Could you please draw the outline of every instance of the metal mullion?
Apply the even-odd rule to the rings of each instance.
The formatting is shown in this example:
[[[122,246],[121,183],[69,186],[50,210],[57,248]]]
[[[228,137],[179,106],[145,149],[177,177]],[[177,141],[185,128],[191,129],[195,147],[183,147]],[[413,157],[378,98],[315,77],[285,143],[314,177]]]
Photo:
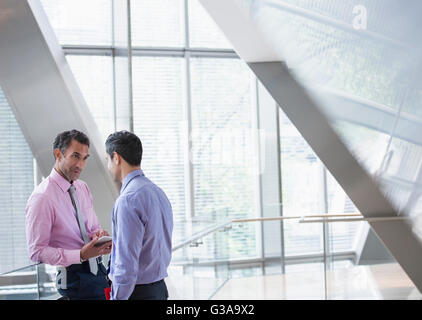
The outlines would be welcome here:
[[[260,106],[259,97],[260,97],[258,80],[254,75],[254,95],[255,93],[254,102],[254,118],[252,121],[256,122],[257,136],[257,141],[255,145],[258,152],[256,152],[258,155],[258,165],[257,163],[258,168],[257,181],[256,183],[258,187],[258,195],[259,217],[264,218],[263,205],[262,184],[261,165],[262,165],[261,152],[262,148],[260,138],[260,117],[259,110]],[[265,250],[264,227],[263,221],[260,225],[261,254],[261,258],[265,260]],[[264,275],[265,273],[265,263],[261,263],[261,267]]]
[[[190,37],[189,30],[190,32],[189,15],[189,5],[188,0],[184,0],[184,15],[185,29],[184,27],[185,35],[185,48],[189,49],[190,47]]]
[[[238,55],[237,54],[233,52],[215,51],[194,50],[190,50],[190,53],[191,57],[211,58],[215,58],[232,59],[240,59]]]
[[[189,47],[188,50],[190,50],[193,54],[194,52],[205,53],[213,53],[220,54],[235,55],[237,56],[236,52],[232,49],[219,49],[200,47],[193,47],[195,48]]]
[[[41,295],[40,278],[40,266],[38,263],[35,267],[36,282],[37,292],[37,300],[41,300]]]
[[[235,52],[229,51],[207,50],[197,49],[175,48],[170,48],[148,47],[134,47],[132,49],[133,55],[138,56],[154,56],[177,57],[185,57],[188,53],[192,57],[217,58],[224,58],[239,59],[239,56]]]
[[[277,103],[275,107],[276,109],[276,118],[277,124],[276,122],[277,136],[277,156],[278,170],[279,194],[280,204],[281,202],[280,209],[280,217],[284,217],[283,206],[283,194],[282,190],[283,186],[282,180],[281,147],[281,138],[280,115],[280,109]],[[286,270],[285,269],[286,262],[285,261],[286,258],[285,253],[284,220],[280,220],[281,253],[281,263],[282,273],[284,274]],[[258,77],[257,80],[258,82]]]
[[[117,129],[117,108],[116,79],[116,53],[114,48],[115,46],[115,0],[112,0],[111,12],[112,14],[112,25],[111,29],[112,39],[112,47],[113,45],[112,54],[112,74],[113,94],[113,123],[114,131],[118,130]]]
[[[143,49],[137,48],[132,48],[132,55],[137,57],[141,56],[154,57],[170,57],[181,58],[185,57],[185,50],[181,50],[171,49],[173,50],[150,48],[152,49],[141,48]]]
[[[185,150],[186,154],[185,158],[187,162],[185,163],[186,177],[185,184],[186,184],[189,201],[187,202],[188,206],[187,211],[188,214],[187,219],[195,217],[195,210],[194,187],[194,178],[193,167],[192,150],[193,146],[192,139],[192,109],[191,88],[190,65],[190,57],[188,52],[185,57],[185,68],[186,90],[185,117],[187,124],[187,150]]]
[[[132,59],[133,53],[132,49],[131,22],[131,4],[130,0],[127,0],[127,14],[128,22],[127,26],[128,44],[128,78],[129,100],[129,131],[133,133],[134,131],[134,122],[133,101],[133,87],[132,64]]]
[[[114,56],[113,51],[112,49],[108,50],[101,50],[83,49],[68,49],[64,50],[65,55],[85,56]]]
[[[101,49],[112,49],[113,47],[113,45],[89,45],[85,44],[79,45],[75,45],[63,44],[61,45],[63,49]]]
[[[328,286],[327,271],[330,267],[330,261],[328,257],[331,253],[331,251],[329,247],[329,227],[325,221],[322,225],[323,229],[323,244],[324,266],[324,286],[325,300],[329,299],[328,298]],[[328,213],[328,202],[327,177],[326,170],[325,166],[321,163],[322,167],[323,183],[323,188],[324,208],[324,212]]]
[[[80,55],[113,55],[113,50],[114,50],[112,46],[71,46],[63,45],[62,48],[65,54]]]
[[[188,0],[184,0],[184,20],[185,42],[185,48],[175,49],[167,48],[166,50],[173,53],[173,55],[183,57],[185,61],[185,89],[186,97],[184,114],[185,116],[187,127],[186,145],[185,152],[185,176],[185,185],[187,197],[185,195],[186,214],[186,218],[190,219],[194,218],[195,214],[194,184],[193,169],[192,157],[191,159],[192,151],[192,114],[191,91],[190,64],[190,57],[189,50],[189,19]],[[191,228],[190,224],[187,228]]]
[[[113,48],[115,44],[115,0],[111,0],[111,35],[112,37],[111,41]]]
[[[113,98],[113,123],[114,131],[117,131],[117,107],[116,80],[116,65],[115,56],[113,53],[112,58],[112,72]]]

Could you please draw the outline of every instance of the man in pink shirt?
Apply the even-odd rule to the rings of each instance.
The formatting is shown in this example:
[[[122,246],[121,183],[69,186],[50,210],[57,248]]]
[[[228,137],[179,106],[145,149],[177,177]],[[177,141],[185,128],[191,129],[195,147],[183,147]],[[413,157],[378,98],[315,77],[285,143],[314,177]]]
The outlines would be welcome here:
[[[104,289],[108,286],[105,267],[101,262],[101,256],[111,252],[111,241],[100,246],[95,246],[99,237],[110,234],[101,228],[93,207],[93,200],[89,189],[86,183],[78,179],[84,167],[89,156],[89,139],[85,134],[76,130],[61,132],[56,138],[53,145],[54,154],[56,161],[50,175],[36,187],[28,200],[26,210],[26,230],[29,254],[32,261],[58,266],[57,287],[60,294],[69,299],[105,299]]]

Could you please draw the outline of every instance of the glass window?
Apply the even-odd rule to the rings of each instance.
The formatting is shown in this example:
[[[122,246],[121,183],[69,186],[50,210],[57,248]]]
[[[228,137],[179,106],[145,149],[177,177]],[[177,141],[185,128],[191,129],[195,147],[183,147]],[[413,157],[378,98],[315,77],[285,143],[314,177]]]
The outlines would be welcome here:
[[[334,252],[355,251],[359,228],[362,226],[363,222],[337,222],[328,224],[329,230],[329,246],[330,244],[329,252],[333,253]],[[327,195],[328,213],[332,214],[349,213],[357,213],[359,212],[345,192],[330,173],[326,170],[327,176]]]
[[[167,195],[172,205],[176,230],[178,222],[185,220],[186,213],[185,204],[185,185],[184,139],[184,106],[185,102],[184,67],[184,60],[180,58],[134,57],[133,62],[133,99],[134,131],[141,139],[143,146],[143,158],[141,166],[146,176],[159,186]],[[173,237],[179,237],[175,233]]]
[[[185,41],[184,5],[184,0],[144,0],[140,1],[131,1],[131,10],[132,46],[161,47],[185,47]]]
[[[417,35],[421,22],[418,14],[422,9],[422,2],[409,0],[404,7],[401,1],[371,0],[358,4],[354,1],[338,1],[332,0],[320,1],[288,0],[291,4],[302,7],[293,9],[280,1],[262,1],[262,5],[257,6],[254,0],[244,1],[254,22],[279,56],[276,60],[284,61],[294,71],[297,81],[310,91],[322,113],[360,165],[373,179],[374,185],[368,182],[365,186],[369,190],[379,189],[398,214],[411,217],[413,230],[420,228],[420,186],[422,182],[420,150],[422,145],[421,134],[421,63],[420,52],[422,47]]]
[[[59,40],[60,44],[65,45],[111,45],[112,41],[112,1],[108,0],[40,0],[52,26]]]
[[[83,55],[67,55],[66,57],[73,73],[91,112],[104,140],[114,131],[113,77],[112,70],[112,60],[111,56]]]
[[[348,213],[358,213],[357,209],[330,173],[324,167],[322,163],[284,113],[280,109],[280,126],[282,177],[283,215],[287,216],[298,215],[307,215],[327,213],[335,214]],[[322,225],[318,223],[306,225],[296,223],[284,223],[285,228],[284,232],[286,253],[287,256],[319,253],[323,252],[323,240]],[[355,222],[339,223],[328,223],[329,233],[329,245],[328,252],[335,253],[355,250],[355,243],[360,223]]]
[[[195,216],[216,221],[222,221],[228,218],[238,218],[258,215],[255,209],[255,195],[253,169],[253,143],[251,126],[252,116],[252,90],[253,78],[246,64],[238,59],[196,58],[191,60],[192,123],[192,156],[194,176],[194,188]],[[257,254],[255,224],[247,224],[245,228],[232,231],[230,250],[231,257],[244,258]]]
[[[190,47],[208,48],[231,49],[233,48],[226,38],[217,25],[212,19],[199,2],[198,0],[189,0],[189,27]]]
[[[322,165],[320,161],[306,142],[284,113],[280,109],[280,133],[282,185],[282,190],[283,216],[290,216],[319,214],[324,212],[324,187]],[[285,221],[284,228],[285,254],[289,256],[308,254],[322,253],[323,249],[323,240],[322,225],[318,223],[312,224],[302,224]]]
[[[210,221],[259,215],[255,210],[256,194],[253,172],[256,162],[251,155],[255,154],[251,126],[254,110],[252,92],[253,77],[246,64],[236,59],[208,58],[145,57],[134,54],[132,63],[134,132],[141,137],[144,148],[142,167],[147,175],[167,193],[173,206],[175,221],[176,238],[183,236],[185,219],[191,202],[186,199],[187,161],[192,161],[193,169],[194,214],[196,219]],[[187,47],[208,49],[212,55],[212,49],[232,49],[231,45],[198,0],[133,0],[131,4],[131,34],[133,47],[171,47],[182,50]],[[322,213],[327,203],[329,212],[353,212],[356,208],[327,171],[327,190],[324,190],[324,167],[288,119],[280,112],[283,206],[284,215]],[[129,122],[129,112],[121,104],[114,102],[114,80],[122,89],[129,84],[126,73],[123,77],[113,75],[113,56],[95,55],[90,52],[85,55],[67,55],[67,59],[94,118],[104,139],[115,129],[115,108],[120,108],[118,114],[128,119],[116,119],[125,123]],[[112,1],[106,0],[77,1],[55,0],[41,0],[62,45],[86,45],[112,45]],[[321,253],[323,244],[321,224],[299,225],[285,222],[286,255]],[[256,237],[256,224],[245,224],[245,228],[232,229],[230,257],[245,258],[257,255],[260,239]],[[331,249],[337,252],[351,250],[358,224],[331,224],[329,228]],[[185,64],[188,60],[190,67],[190,81],[192,132],[187,136],[185,114],[188,86],[185,80]],[[310,35],[319,34],[314,28],[307,28],[295,19],[295,23],[308,31],[302,35],[308,42]],[[320,36],[328,44],[337,42],[337,34]],[[189,138],[192,142],[191,159],[186,159]],[[312,9],[325,11],[325,6],[316,1]],[[293,4],[306,7],[308,2],[292,0]],[[127,59],[116,56],[114,60],[125,65]],[[337,12],[334,16],[340,19],[350,19]],[[188,13],[188,31],[185,24],[185,8]],[[189,44],[186,44],[186,31],[189,35]]]
[[[1,206],[0,217],[0,273],[5,272],[31,264],[28,256],[27,249],[25,231],[25,209],[26,203],[34,187],[33,156],[16,120],[12,112],[1,88],[0,89],[0,202]]]

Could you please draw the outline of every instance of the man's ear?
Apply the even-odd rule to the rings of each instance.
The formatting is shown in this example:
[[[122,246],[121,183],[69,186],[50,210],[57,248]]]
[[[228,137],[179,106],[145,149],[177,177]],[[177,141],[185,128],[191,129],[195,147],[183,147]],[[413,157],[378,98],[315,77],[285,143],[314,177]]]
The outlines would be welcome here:
[[[57,148],[53,150],[54,154],[56,160],[60,160],[62,155],[61,156],[61,152],[60,149]]]
[[[118,165],[121,163],[121,159],[120,155],[116,152],[113,152],[113,160],[117,166]]]

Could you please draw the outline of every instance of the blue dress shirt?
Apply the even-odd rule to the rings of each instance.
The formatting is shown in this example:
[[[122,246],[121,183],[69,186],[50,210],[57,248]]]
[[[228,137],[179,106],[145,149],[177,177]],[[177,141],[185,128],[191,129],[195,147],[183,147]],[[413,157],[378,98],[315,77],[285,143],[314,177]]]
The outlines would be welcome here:
[[[173,224],[173,217],[171,205],[165,193],[145,176],[142,170],[135,170],[126,176],[122,184],[120,195],[114,205],[112,213],[112,228],[113,246],[111,255],[110,272],[109,276],[112,282],[111,299],[116,300],[128,299],[132,293],[136,284],[146,284],[155,282],[167,277],[167,268],[171,259],[171,244]]]

